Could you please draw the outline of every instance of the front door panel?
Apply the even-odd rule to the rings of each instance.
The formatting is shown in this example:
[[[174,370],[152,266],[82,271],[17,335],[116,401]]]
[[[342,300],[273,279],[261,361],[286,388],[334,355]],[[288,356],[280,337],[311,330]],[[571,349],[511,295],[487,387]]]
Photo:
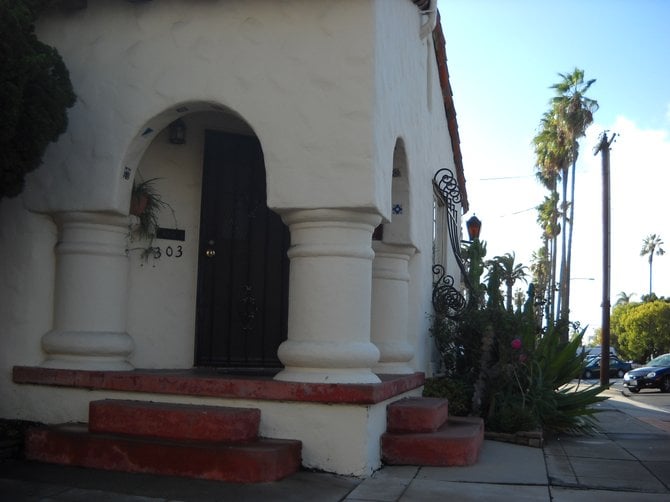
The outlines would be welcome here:
[[[203,167],[196,332],[196,365],[235,368],[277,368],[282,366],[277,357],[278,346],[286,339],[288,302],[288,259],[286,253],[289,243],[289,232],[277,214],[266,207],[266,182],[263,156],[258,140],[254,137],[211,131],[206,131]]]

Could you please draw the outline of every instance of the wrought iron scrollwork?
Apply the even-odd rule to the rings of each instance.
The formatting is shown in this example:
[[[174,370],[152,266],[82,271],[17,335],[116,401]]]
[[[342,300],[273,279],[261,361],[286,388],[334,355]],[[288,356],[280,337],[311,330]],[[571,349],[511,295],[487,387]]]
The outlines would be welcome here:
[[[243,294],[239,301],[238,312],[241,324],[241,328],[244,334],[247,335],[253,330],[255,326],[256,314],[258,313],[258,309],[255,295],[254,295],[252,286],[246,284],[243,288]]]
[[[448,235],[454,257],[467,287],[471,289],[466,266],[461,254],[461,248],[460,231],[458,223],[459,210],[462,197],[458,181],[451,170],[444,167],[436,172],[433,179],[434,184],[446,208],[446,220]],[[442,265],[438,264],[433,266],[434,277],[432,303],[436,314],[452,318],[458,318],[463,312],[467,304],[465,297],[454,287],[455,279],[446,273],[445,269]]]
[[[435,278],[433,285],[432,302],[435,313],[439,316],[446,317],[454,319],[459,317],[466,308],[467,302],[465,298],[454,286],[454,278],[446,273],[445,268],[438,264],[433,266],[433,274]]]
[[[434,183],[439,191],[447,210],[446,215],[448,235],[449,239],[457,264],[468,287],[470,287],[469,280],[465,263],[461,255],[460,229],[458,223],[458,205],[461,201],[461,194],[458,182],[452,171],[446,167],[437,171],[434,176]]]

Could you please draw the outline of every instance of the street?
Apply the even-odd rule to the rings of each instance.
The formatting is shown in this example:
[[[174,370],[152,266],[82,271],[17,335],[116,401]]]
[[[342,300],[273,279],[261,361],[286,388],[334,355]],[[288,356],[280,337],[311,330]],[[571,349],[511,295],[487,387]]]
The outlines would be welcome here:
[[[626,397],[637,404],[651,407],[666,411],[668,413],[670,413],[670,393],[663,393],[656,389],[643,389],[637,394],[630,393],[623,386],[620,379],[617,380],[610,383],[614,383],[612,388],[619,391],[623,391]]]
[[[624,387],[620,378],[610,378],[610,389],[622,394],[622,400],[631,405],[656,411],[670,413],[670,393],[663,393],[656,389],[643,389],[637,395],[630,392]],[[587,386],[599,384],[599,379],[594,379],[586,380],[582,379],[579,384],[580,388]],[[573,384],[577,384],[577,379]]]

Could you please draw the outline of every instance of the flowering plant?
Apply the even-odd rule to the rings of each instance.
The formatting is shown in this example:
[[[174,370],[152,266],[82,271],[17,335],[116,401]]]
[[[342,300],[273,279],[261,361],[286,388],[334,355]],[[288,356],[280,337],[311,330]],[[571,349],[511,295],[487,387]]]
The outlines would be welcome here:
[[[458,398],[463,402],[462,391],[467,390],[471,398],[464,408],[470,409],[467,414],[483,416],[488,430],[503,432],[543,429],[547,431],[586,432],[593,430],[595,409],[591,405],[605,398],[598,396],[602,389],[569,390],[566,386],[581,370],[584,358],[578,354],[583,332],[567,344],[560,344],[558,330],[540,328],[535,314],[535,300],[532,284],[529,288],[525,304],[515,311],[506,309],[500,291],[501,283],[497,270],[489,271],[488,283],[480,286],[461,318],[457,321],[433,318],[432,332],[443,356],[445,377],[450,383],[449,389],[459,388]],[[426,387],[431,392],[440,387],[431,383]],[[469,278],[473,284],[480,284],[478,276]],[[482,255],[470,257],[470,262],[483,259]]]

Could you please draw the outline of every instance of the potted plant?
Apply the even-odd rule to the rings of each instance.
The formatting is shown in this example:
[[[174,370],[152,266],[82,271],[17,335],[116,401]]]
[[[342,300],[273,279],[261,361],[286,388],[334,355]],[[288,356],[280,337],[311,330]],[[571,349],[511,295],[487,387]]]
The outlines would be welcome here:
[[[161,210],[166,207],[170,207],[162,198],[154,184],[159,178],[152,178],[138,182],[134,181],[132,190],[130,208],[129,214],[136,216],[139,220],[138,224],[134,226],[132,230],[133,236],[139,239],[147,239],[151,240],[155,237],[158,226],[158,216]]]
[[[147,180],[135,181],[132,188],[129,214],[136,216],[138,219],[137,223],[130,225],[130,229],[129,238],[130,242],[138,240],[149,240],[148,246],[136,248],[129,248],[129,251],[134,250],[142,250],[142,257],[144,261],[148,260],[149,256],[156,256],[155,250],[158,249],[153,247],[153,240],[156,236],[158,228],[158,218],[160,211],[164,208],[169,208],[175,221],[175,227],[177,226],[176,219],[173,208],[162,197],[155,184],[159,178],[152,178]]]

